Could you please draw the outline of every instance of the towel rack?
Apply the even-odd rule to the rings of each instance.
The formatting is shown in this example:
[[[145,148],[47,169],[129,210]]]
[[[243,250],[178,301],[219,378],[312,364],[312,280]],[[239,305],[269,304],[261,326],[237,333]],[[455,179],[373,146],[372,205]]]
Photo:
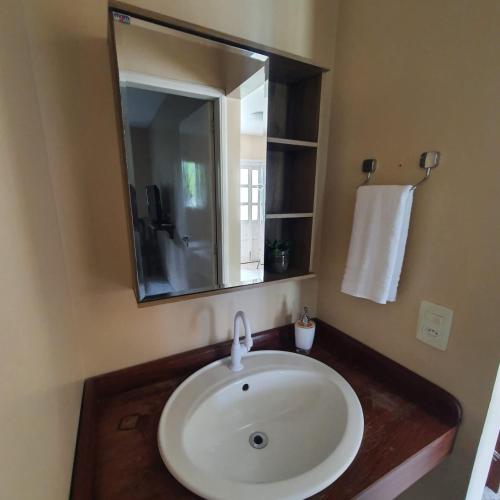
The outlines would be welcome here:
[[[421,154],[419,161],[419,167],[425,169],[425,174],[422,179],[412,186],[411,190],[415,190],[418,186],[427,180],[430,175],[432,169],[437,167],[439,165],[440,157],[440,152],[436,151],[429,151]],[[365,180],[360,186],[367,185],[370,181],[371,178],[377,167],[377,159],[367,159],[362,162],[362,171],[368,175]]]

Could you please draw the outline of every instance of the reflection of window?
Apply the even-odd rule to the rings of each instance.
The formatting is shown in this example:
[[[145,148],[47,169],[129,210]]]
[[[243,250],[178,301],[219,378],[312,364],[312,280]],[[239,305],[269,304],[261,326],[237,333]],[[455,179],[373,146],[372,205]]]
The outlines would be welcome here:
[[[248,205],[241,205],[240,210],[240,217],[242,221],[247,221],[248,219]]]
[[[247,185],[249,177],[248,176],[248,169],[244,168],[242,168],[240,172],[240,183],[243,185]]]
[[[206,206],[206,192],[203,188],[206,184],[206,172],[202,165],[188,161],[182,161],[182,179],[184,203],[185,207],[200,208]]]
[[[245,221],[251,220],[255,221],[259,220],[260,178],[260,170],[257,168],[240,168],[240,220]]]

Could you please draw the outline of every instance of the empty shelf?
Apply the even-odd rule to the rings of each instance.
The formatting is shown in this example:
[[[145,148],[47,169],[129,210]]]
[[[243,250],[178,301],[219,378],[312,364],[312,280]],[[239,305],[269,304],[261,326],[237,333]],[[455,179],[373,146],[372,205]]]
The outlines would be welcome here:
[[[281,138],[273,137],[268,137],[267,141],[268,143],[268,148],[270,149],[286,151],[306,149],[313,148],[317,148],[318,144],[317,142],[306,141],[290,139]]]
[[[313,217],[313,213],[307,212],[309,213],[270,213],[266,214],[266,219],[280,219],[299,218],[311,218]]]

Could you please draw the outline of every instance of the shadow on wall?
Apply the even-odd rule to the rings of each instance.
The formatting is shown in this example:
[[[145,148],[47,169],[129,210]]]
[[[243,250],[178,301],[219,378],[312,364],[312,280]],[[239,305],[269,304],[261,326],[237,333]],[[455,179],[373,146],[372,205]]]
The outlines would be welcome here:
[[[9,200],[5,209],[1,211],[5,218],[3,229],[10,234],[9,244],[4,247],[9,253],[2,261],[5,267],[2,274],[5,286],[10,288],[4,304],[12,301],[13,308],[25,304],[22,310],[28,317],[32,309],[36,317],[35,325],[40,325],[35,339],[45,341],[45,347],[32,345],[32,350],[41,349],[39,354],[46,353],[50,356],[49,364],[53,373],[53,380],[73,382],[80,379],[76,373],[78,364],[66,357],[66,362],[61,363],[61,352],[70,353],[73,348],[73,319],[70,313],[68,284],[54,198],[38,104],[27,44],[17,38],[17,34],[10,34],[14,45],[6,50],[7,56],[1,58],[2,67],[15,68],[8,78],[3,78],[0,88],[0,105],[2,120],[5,124],[2,128],[2,150],[4,173],[8,188],[2,202]],[[15,275],[14,287],[9,287],[10,275]],[[20,318],[19,323],[29,322],[29,318]],[[39,335],[45,331],[47,336]],[[25,85],[19,86],[21,80]]]
[[[57,170],[54,177],[61,180],[57,189],[60,218],[64,221],[66,211],[68,219],[76,222],[68,244],[68,258],[77,260],[79,286],[86,289],[93,289],[112,284],[127,289],[132,288],[132,277],[130,269],[130,249],[128,239],[126,215],[129,210],[124,193],[124,174],[121,162],[108,46],[106,39],[87,39],[85,44],[78,43],[71,32],[67,32],[64,37],[54,42],[59,46],[53,50],[61,55],[52,65],[49,76],[52,84],[50,89],[44,88],[48,99],[43,102],[52,109],[46,113],[60,122],[56,130],[64,132],[64,137],[58,137],[54,143],[60,150],[55,153],[64,161],[54,162],[51,167]],[[79,98],[90,93],[93,100]],[[48,142],[52,133],[50,129],[46,131]],[[69,267],[74,268],[75,262],[71,262]]]
[[[287,304],[287,302],[285,298],[283,298],[280,313],[276,316],[275,323],[280,324],[288,324],[293,322],[294,320],[294,316],[293,312],[296,307],[294,308]]]
[[[8,3],[0,22],[1,39],[0,62],[2,77],[0,88],[0,146],[2,181],[0,204],[3,240],[0,255],[2,283],[4,291],[0,308],[2,346],[6,347],[0,365],[3,403],[1,419],[3,445],[10,450],[8,461],[2,462],[6,475],[0,486],[0,496],[12,499],[15,490],[28,498],[39,496],[41,491],[51,498],[62,498],[67,495],[80,403],[81,371],[63,252],[42,124],[21,6],[13,1]],[[27,483],[21,472],[28,465],[33,481]]]
[[[219,338],[216,331],[216,319],[213,305],[208,303],[200,303],[200,305],[193,310],[190,314],[191,319],[189,327],[190,327],[191,331],[201,331],[205,330],[205,336],[202,340],[204,345],[209,345],[218,342]],[[204,325],[201,330],[198,325]],[[227,336],[229,339],[229,334]]]

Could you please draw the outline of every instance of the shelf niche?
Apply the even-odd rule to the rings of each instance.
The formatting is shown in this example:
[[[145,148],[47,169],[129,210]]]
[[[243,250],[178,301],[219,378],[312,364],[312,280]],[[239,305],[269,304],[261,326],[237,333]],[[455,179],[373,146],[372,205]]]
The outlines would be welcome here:
[[[316,142],[318,138],[319,114],[321,86],[321,74],[293,82],[269,81],[269,103],[268,126],[268,135],[273,138],[292,139],[294,140]]]
[[[318,144],[316,142],[295,140],[293,139],[287,139],[272,137],[268,137],[267,141],[268,143],[268,149],[280,151],[292,151],[305,149],[310,148],[317,148]]]
[[[276,240],[289,242],[290,246],[290,252],[289,269],[284,273],[273,273],[265,261],[265,274],[264,281],[270,281],[308,274],[310,266],[311,237],[312,233],[312,218],[287,218],[285,219],[270,219],[266,220],[265,234],[266,240],[272,241]]]
[[[306,63],[284,58],[271,58],[268,101],[268,130],[266,176],[266,212],[265,235],[266,240],[287,241],[290,245],[290,258],[288,270],[284,273],[273,273],[266,257],[265,261],[264,281],[271,281],[310,274],[310,268],[314,207],[321,90],[323,69]]]
[[[316,150],[312,148],[289,151],[281,151],[268,148],[266,174],[266,213],[276,214],[281,213],[308,213],[313,212],[314,202],[316,159]]]

